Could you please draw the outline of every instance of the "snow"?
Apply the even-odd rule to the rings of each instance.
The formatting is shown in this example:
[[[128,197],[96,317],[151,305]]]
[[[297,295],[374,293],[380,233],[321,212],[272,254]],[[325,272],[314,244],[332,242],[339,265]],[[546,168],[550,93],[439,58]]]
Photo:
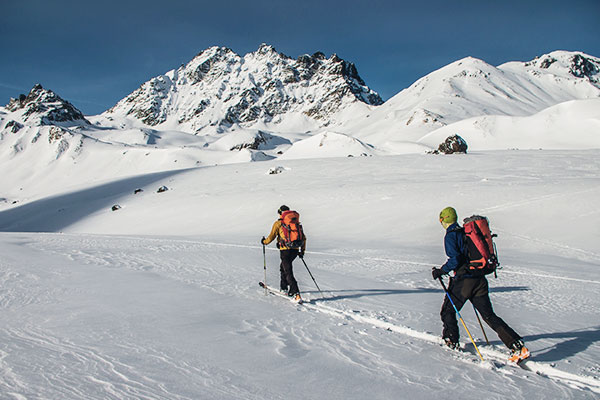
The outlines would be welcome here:
[[[586,100],[575,100],[558,104],[533,115],[524,117],[494,116],[477,117],[463,120],[435,130],[418,141],[433,147],[442,142],[448,137],[454,134],[458,134],[466,140],[471,150],[506,149],[507,144],[513,148],[524,149],[542,148],[551,149],[600,148],[600,99],[590,99]]]
[[[397,147],[404,151],[406,142],[425,143],[424,137],[434,131],[476,118],[529,117],[555,106],[577,100],[600,99],[600,86],[598,79],[600,60],[579,52],[558,52],[551,53],[529,63],[513,62],[496,67],[473,57],[464,58],[439,69],[420,79],[408,88],[404,89],[381,106],[364,112],[357,112],[337,129],[381,149],[392,151]],[[502,149],[519,147],[521,139],[535,143],[549,125],[545,123],[539,126],[535,125],[524,131],[520,131],[516,141],[510,130],[500,129],[489,133],[493,136],[501,136],[500,140],[506,145]],[[562,122],[572,129],[564,136],[570,138],[580,148],[597,148],[598,128],[594,129],[592,135],[576,130],[580,121],[571,114],[561,114]],[[590,58],[596,67],[595,78],[577,77],[569,70],[572,59],[583,56]],[[476,135],[474,139],[478,141],[477,148],[484,150],[498,149],[496,140],[489,141]],[[547,58],[558,60],[548,68],[543,68],[539,65]],[[443,141],[444,137],[432,147],[436,148]],[[575,144],[571,145],[565,148],[574,148]]]
[[[382,154],[383,152],[378,152],[370,146],[356,139],[342,133],[327,131],[322,133],[316,134],[306,139],[294,143],[291,148],[284,153],[279,159],[300,159],[313,158],[338,157],[371,156],[377,154]]]
[[[600,255],[598,247],[599,150],[504,150],[445,156],[417,154],[391,156],[282,160],[167,170],[118,178],[119,164],[104,165],[106,179],[99,182],[85,165],[71,172],[72,186],[56,186],[64,170],[50,167],[36,185],[19,185],[21,177],[2,176],[3,187],[23,187],[20,203],[2,205],[0,244],[0,398],[191,399],[397,398],[462,398],[466,399],[597,398],[600,391],[598,312],[600,304]],[[503,264],[498,279],[489,278],[495,311],[523,336],[534,356],[528,371],[505,363],[506,351],[492,331],[486,330],[492,344],[486,345],[469,304],[461,311],[486,360],[481,363],[462,331],[462,354],[443,349],[439,339],[442,290],[431,278],[430,269],[444,262],[443,235],[436,216],[447,204],[456,207],[461,218],[477,213],[489,216]],[[308,304],[296,305],[265,293],[257,284],[264,276],[261,236],[267,234],[281,203],[299,210],[308,238],[307,264],[326,297],[322,298],[300,260],[295,261],[295,273]],[[278,252],[271,245],[266,251],[267,283],[278,284]],[[110,211],[113,204],[121,204],[121,210]],[[278,166],[280,174],[267,173]],[[156,193],[165,184],[168,192]]]
[[[344,82],[322,76],[278,89],[293,65],[301,75],[304,67],[264,44],[257,52],[241,57],[226,48],[210,47],[185,66],[154,78],[105,114],[87,117],[88,123],[43,124],[46,107],[24,119],[24,111],[0,107],[0,314],[0,399],[320,399],[459,398],[464,399],[597,398],[600,394],[600,272],[598,201],[600,197],[600,110],[599,59],[580,53],[557,51],[526,63],[514,62],[495,67],[469,56],[428,75],[380,106],[366,105],[350,95],[321,106],[316,119],[311,108]],[[462,331],[462,352],[452,352],[441,345],[439,312],[444,294],[429,272],[445,261],[438,211],[451,204],[463,219],[475,213],[489,217],[502,264],[498,279],[489,278],[494,310],[523,336],[534,357],[523,368],[506,363],[507,351],[489,328],[487,346],[469,304],[461,311],[484,357],[483,363]],[[282,203],[299,211],[309,241],[305,260],[325,296],[318,291],[303,263],[295,260],[295,273],[307,304],[297,305],[266,293],[257,285],[261,279],[276,287],[279,279],[278,252],[272,245],[264,251],[258,240],[268,233]],[[246,123],[218,124],[228,110],[228,99],[241,100],[253,87],[269,87],[278,112]],[[425,154],[456,133],[470,145],[468,154],[446,156]],[[157,105],[152,128],[127,113],[143,112]],[[341,65],[337,56],[312,58],[326,72]],[[373,92],[353,77],[364,98]],[[298,103],[292,107],[278,96],[289,95]]]

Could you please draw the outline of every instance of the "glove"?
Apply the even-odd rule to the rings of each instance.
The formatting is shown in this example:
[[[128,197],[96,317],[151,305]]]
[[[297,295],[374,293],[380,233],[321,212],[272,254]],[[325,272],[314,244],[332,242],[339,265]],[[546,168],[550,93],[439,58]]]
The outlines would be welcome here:
[[[304,251],[300,250],[298,254],[299,258],[303,259],[304,255]]]
[[[441,268],[434,268],[436,267],[432,268],[432,276],[434,280],[436,280],[440,278],[444,275],[446,275],[446,271],[445,273]]]
[[[263,236],[261,239],[261,244],[263,244],[264,246],[266,238]]]

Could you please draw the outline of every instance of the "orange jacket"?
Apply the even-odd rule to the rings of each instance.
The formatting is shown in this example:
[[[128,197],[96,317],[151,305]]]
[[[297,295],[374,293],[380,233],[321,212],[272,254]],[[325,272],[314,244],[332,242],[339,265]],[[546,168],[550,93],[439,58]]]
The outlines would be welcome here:
[[[273,225],[270,233],[265,239],[264,244],[267,245],[271,243],[277,237],[277,247],[281,250],[288,250],[291,249],[283,245],[281,238],[283,237],[282,226],[282,222],[279,218]],[[303,243],[301,248],[301,252],[304,252],[306,247],[306,235],[304,235]]]

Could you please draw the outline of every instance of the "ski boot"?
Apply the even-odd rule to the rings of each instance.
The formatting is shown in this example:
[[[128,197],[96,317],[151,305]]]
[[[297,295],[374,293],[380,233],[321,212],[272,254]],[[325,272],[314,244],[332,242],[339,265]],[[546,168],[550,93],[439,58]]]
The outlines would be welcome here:
[[[513,362],[518,363],[530,357],[530,352],[525,346],[523,341],[520,339],[513,343],[510,347],[511,351],[511,354],[509,358],[509,362]]]
[[[451,349],[454,350],[458,350],[460,349],[460,345],[458,342],[454,342],[452,339],[448,338],[444,338],[445,345]]]

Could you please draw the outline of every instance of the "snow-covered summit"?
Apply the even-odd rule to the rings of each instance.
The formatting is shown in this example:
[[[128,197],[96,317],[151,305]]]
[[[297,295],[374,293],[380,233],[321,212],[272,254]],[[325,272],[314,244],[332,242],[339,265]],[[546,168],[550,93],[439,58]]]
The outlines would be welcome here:
[[[346,124],[345,131],[378,146],[391,141],[417,141],[432,131],[465,119],[488,115],[524,117],[535,114],[545,109],[567,101],[599,98],[600,59],[577,52],[557,51],[528,62],[512,62],[495,67],[482,60],[471,57],[461,59],[430,73],[393,97],[382,106],[368,112],[368,119],[361,115]]]
[[[72,125],[89,124],[83,114],[69,102],[63,99],[51,90],[43,88],[41,84],[36,84],[31,90],[28,95],[22,94],[17,98],[12,98],[6,106],[7,111],[14,113],[15,118],[30,125]]]
[[[328,124],[337,112],[356,102],[372,105],[379,105],[383,103],[379,95],[367,86],[358,74],[355,65],[334,55],[328,58],[322,53],[301,56],[294,59],[276,51],[271,45],[262,44],[258,50],[242,57],[226,47],[213,47],[206,49],[184,66],[151,79],[104,114],[107,118],[126,117],[136,119],[147,125],[155,126],[159,125],[194,133],[210,127],[221,130],[239,124],[247,128],[258,123],[280,124],[292,114],[312,121],[314,126]]]

